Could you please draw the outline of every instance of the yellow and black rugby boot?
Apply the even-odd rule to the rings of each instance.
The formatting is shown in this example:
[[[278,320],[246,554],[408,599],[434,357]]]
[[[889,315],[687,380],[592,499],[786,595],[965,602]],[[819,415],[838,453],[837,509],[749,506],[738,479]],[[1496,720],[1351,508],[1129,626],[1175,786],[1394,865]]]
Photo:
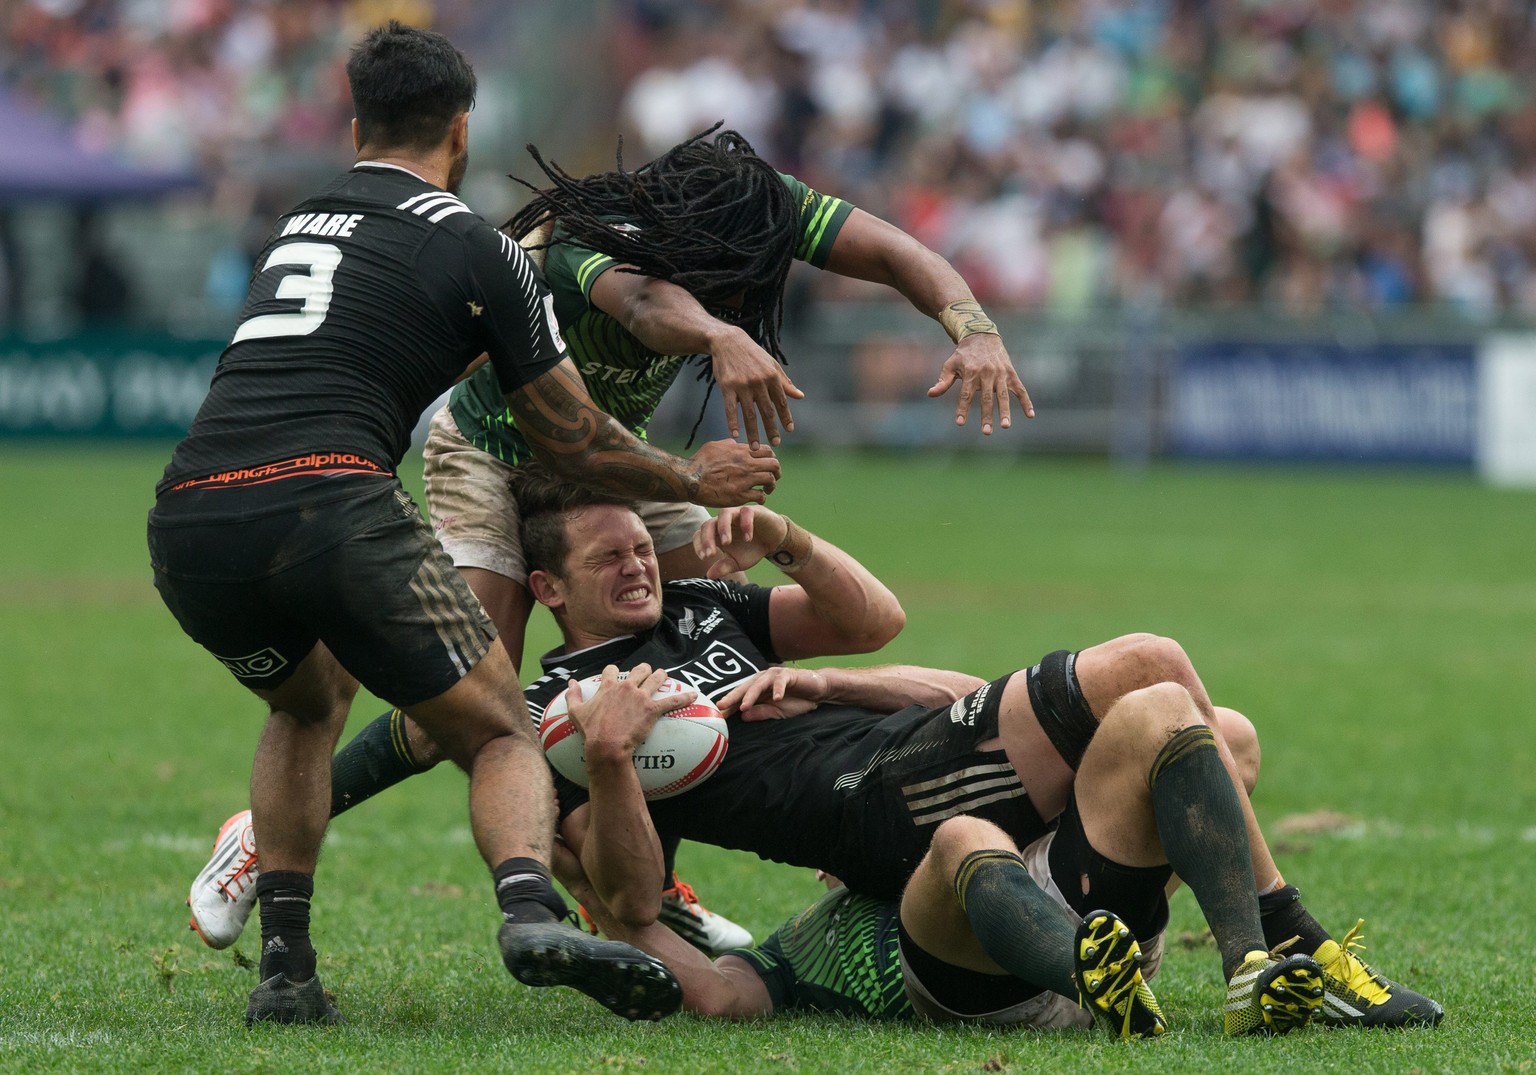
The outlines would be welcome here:
[[[1363,918],[1339,941],[1327,940],[1313,955],[1323,969],[1325,994],[1322,1006],[1314,1018],[1319,1024],[1336,1027],[1398,1028],[1435,1026],[1443,1018],[1444,1010],[1439,1003],[1386,978],[1356,955],[1354,951],[1365,949],[1360,939]]]
[[[1166,1033],[1167,1022],[1154,995],[1140,972],[1144,957],[1137,940],[1127,925],[1111,912],[1102,910],[1089,913],[1078,928],[1074,948],[1074,979],[1077,985],[1080,1005],[1090,1011],[1100,1026],[1122,1040],[1155,1037]]]
[[[1323,972],[1317,961],[1307,955],[1294,955],[1279,960],[1266,951],[1249,952],[1229,982],[1224,1012],[1224,1028],[1227,1035],[1261,1034],[1280,1035],[1305,1026],[1319,1010],[1324,1000]]]

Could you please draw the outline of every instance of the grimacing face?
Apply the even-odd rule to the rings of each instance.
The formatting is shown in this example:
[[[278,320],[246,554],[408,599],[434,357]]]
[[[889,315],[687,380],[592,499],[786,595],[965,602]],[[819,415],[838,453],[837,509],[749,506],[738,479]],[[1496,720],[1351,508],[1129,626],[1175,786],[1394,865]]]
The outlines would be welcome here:
[[[563,616],[567,630],[582,647],[648,629],[660,621],[662,609],[661,583],[655,550],[647,529],[636,512],[625,507],[605,505],[576,509],[565,521],[570,548],[561,576],[553,580],[563,600]]]

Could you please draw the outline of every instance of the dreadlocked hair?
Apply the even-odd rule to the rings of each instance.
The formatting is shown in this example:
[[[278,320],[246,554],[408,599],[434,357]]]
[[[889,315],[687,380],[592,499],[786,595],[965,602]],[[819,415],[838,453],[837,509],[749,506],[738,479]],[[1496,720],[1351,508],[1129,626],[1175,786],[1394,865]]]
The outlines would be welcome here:
[[[518,178],[536,197],[503,226],[507,233],[519,239],[553,218],[564,234],[535,247],[567,242],[606,254],[625,266],[621,270],[666,280],[688,291],[715,315],[737,324],[781,363],[785,361],[780,342],[784,287],[797,244],[797,204],[780,176],[739,133],[716,124],[633,171],[624,169],[621,138],[614,170],[577,179],[544,158],[533,144],[526,148],[553,185],[541,190]]]

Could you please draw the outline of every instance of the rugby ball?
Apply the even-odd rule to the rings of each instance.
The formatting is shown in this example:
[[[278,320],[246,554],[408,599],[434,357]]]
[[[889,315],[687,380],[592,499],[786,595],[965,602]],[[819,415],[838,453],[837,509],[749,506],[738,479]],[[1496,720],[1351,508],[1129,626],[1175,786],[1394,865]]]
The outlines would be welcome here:
[[[666,799],[694,787],[714,773],[726,753],[729,735],[727,723],[714,703],[701,693],[694,701],[661,717],[632,757],[646,800]],[[538,731],[546,757],[556,771],[579,786],[588,787],[582,734],[567,713],[566,694],[563,690],[546,709]],[[679,680],[668,678],[652,697],[657,699],[693,689]],[[583,699],[594,697],[602,677],[592,676],[580,681]]]

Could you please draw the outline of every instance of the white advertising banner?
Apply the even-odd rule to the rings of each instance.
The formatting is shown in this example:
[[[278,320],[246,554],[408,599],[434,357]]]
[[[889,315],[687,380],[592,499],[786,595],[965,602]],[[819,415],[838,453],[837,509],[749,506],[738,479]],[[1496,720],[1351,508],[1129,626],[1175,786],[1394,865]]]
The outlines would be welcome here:
[[[1479,403],[1476,461],[1478,471],[1487,482],[1499,485],[1536,486],[1536,334],[1503,334],[1486,337],[1479,349],[1478,359]]]

